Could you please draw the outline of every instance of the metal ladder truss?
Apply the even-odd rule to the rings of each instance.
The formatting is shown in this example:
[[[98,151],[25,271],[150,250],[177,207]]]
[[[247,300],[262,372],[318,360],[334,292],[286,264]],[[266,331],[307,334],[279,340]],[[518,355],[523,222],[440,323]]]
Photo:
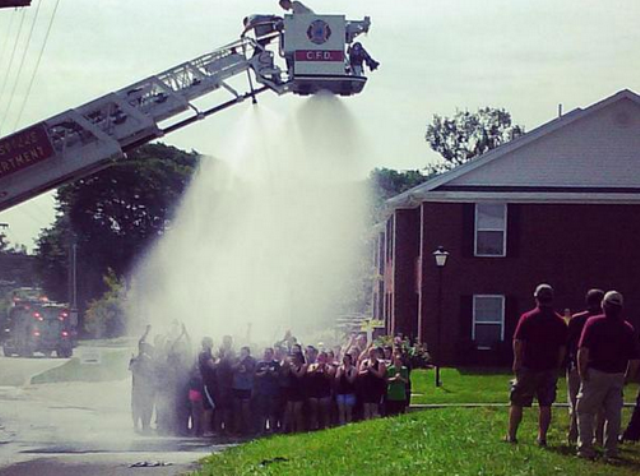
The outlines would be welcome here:
[[[0,140],[6,144],[17,143],[32,130],[37,129],[46,135],[51,151],[47,159],[11,174],[0,174],[0,211],[67,182],[97,171],[109,165],[129,150],[247,99],[267,90],[282,94],[288,92],[285,73],[274,65],[274,55],[251,38],[245,37],[209,53],[94,100],[77,108],[68,110],[43,122]],[[216,106],[204,111],[199,110],[192,101],[220,89],[226,91],[230,96],[223,97]],[[228,84],[228,80],[241,74],[247,74],[247,88],[239,92]],[[162,130],[160,123],[192,110],[192,115]],[[253,88],[251,69],[260,86],[257,90]]]
[[[244,38],[193,60],[185,62],[159,74],[150,77],[97,99],[76,109],[70,110],[45,121],[55,150],[60,154],[92,141],[115,141],[122,150],[127,150],[142,140],[146,142],[164,135],[158,124],[191,109],[199,119],[206,116],[190,102],[221,88],[231,93],[234,104],[253,95],[252,91],[241,94],[225,82],[230,78],[246,72],[255,64],[259,65],[269,53],[265,52],[254,57],[250,56],[258,47],[251,38]],[[259,69],[274,68],[272,59],[265,65],[261,65]]]

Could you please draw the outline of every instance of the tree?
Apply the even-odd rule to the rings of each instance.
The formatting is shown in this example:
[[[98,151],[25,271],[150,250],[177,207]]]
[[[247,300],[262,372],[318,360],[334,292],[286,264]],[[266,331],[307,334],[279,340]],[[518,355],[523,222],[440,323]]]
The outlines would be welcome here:
[[[103,171],[59,188],[57,195],[57,218],[51,227],[43,230],[37,241],[36,253],[38,269],[46,292],[54,299],[66,301],[69,248],[74,241],[77,246],[78,280],[78,295],[80,309],[88,301],[99,298],[108,288],[103,278],[110,268],[116,276],[125,276],[147,247],[165,231],[198,163],[199,155],[195,152],[186,152],[160,143],[141,147]]]
[[[11,244],[6,234],[0,231],[0,253],[15,254],[27,255],[27,249],[25,245],[21,244]]]
[[[39,279],[48,297],[56,301],[66,301],[68,297],[68,269],[70,236],[72,236],[68,218],[65,214],[59,211],[54,223],[51,227],[42,230],[37,240],[35,253],[36,259],[35,267]]]
[[[432,122],[428,125],[425,137],[431,148],[442,156],[445,162],[443,164],[431,166],[431,171],[442,172],[462,164],[519,136],[524,134],[524,127],[513,124],[510,113],[503,109],[487,107],[478,109],[476,113],[466,111],[459,111],[451,118],[434,115]]]
[[[92,300],[88,307],[85,318],[85,328],[93,337],[100,338],[108,338],[117,337],[123,334],[126,330],[126,312],[125,307],[127,290],[126,283],[123,278],[118,278],[112,270],[108,269],[106,274],[103,279],[104,283],[107,288],[106,292],[98,299]]]
[[[376,168],[371,172],[370,177],[377,199],[386,200],[396,195],[414,187],[428,180],[433,175],[423,173],[419,170],[398,171],[386,168]]]
[[[392,197],[423,183],[435,175],[432,170],[424,173],[419,170],[415,170],[399,171],[387,168],[376,168],[370,173],[369,180],[373,193],[373,197],[371,215],[372,223],[378,223],[382,218],[385,207],[385,201]]]
[[[3,252],[4,252],[8,249],[9,245],[9,243],[6,234],[0,232],[0,253]]]

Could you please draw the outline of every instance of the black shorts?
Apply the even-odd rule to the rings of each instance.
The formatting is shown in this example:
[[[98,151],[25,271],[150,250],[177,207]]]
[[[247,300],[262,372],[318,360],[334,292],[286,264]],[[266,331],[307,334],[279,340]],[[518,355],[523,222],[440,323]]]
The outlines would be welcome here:
[[[288,402],[303,402],[305,399],[305,395],[303,390],[298,387],[299,388],[293,387],[291,387],[287,389],[286,397]]]
[[[202,396],[203,404],[205,410],[212,410],[213,408],[213,392],[208,389],[212,387],[207,387],[206,384],[203,388]]]
[[[228,388],[217,386],[219,387],[214,387],[213,394],[212,396],[215,404],[216,410],[224,411],[231,409],[232,403],[232,393],[231,389],[227,387]]]
[[[516,377],[511,383],[511,387],[510,400],[513,405],[524,407],[531,407],[535,396],[540,406],[545,407],[551,406],[556,399],[558,374],[557,370],[534,371],[524,368],[516,373]]]
[[[315,392],[309,395],[307,399],[314,399],[319,400],[331,398],[331,393],[330,391],[328,392]]]
[[[233,389],[233,398],[236,400],[247,400],[251,399],[251,394],[252,394],[251,390]]]

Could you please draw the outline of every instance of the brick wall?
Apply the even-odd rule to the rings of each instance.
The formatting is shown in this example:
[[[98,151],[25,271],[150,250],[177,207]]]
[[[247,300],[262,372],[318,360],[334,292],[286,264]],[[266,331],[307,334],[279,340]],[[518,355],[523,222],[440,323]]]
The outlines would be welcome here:
[[[396,242],[393,265],[393,304],[391,320],[393,324],[394,333],[402,333],[407,336],[416,337],[418,329],[416,316],[418,312],[418,294],[417,269],[419,254],[419,239],[420,235],[419,220],[419,209],[410,209],[408,210],[398,210],[395,214],[395,231],[396,237],[403,237]]]
[[[570,308],[574,312],[583,308],[584,294],[591,287],[620,290],[627,299],[627,315],[634,324],[640,323],[640,281],[637,274],[640,269],[640,206],[624,205],[587,205],[529,204],[509,205],[507,258],[478,258],[473,256],[474,204],[426,203],[422,205],[423,222],[422,261],[421,304],[422,336],[432,349],[435,344],[435,325],[437,317],[437,270],[431,254],[438,246],[444,246],[451,254],[443,272],[442,343],[442,357],[448,363],[478,363],[491,364],[508,363],[511,357],[510,343],[519,314],[533,307],[532,293],[537,283],[548,282],[556,289],[556,309]],[[475,351],[471,342],[471,297],[475,294],[497,294],[506,296],[505,341],[503,348],[492,351]],[[407,226],[398,227],[396,246],[398,253],[395,284],[397,323],[406,323],[413,310],[407,287],[415,273],[409,266],[400,266],[400,258],[413,248],[416,235],[407,216]],[[397,212],[397,218],[405,214]]]

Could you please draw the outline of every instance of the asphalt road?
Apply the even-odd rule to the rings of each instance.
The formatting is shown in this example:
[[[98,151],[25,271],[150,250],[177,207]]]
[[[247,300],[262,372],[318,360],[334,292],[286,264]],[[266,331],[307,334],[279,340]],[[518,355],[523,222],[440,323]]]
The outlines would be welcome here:
[[[61,365],[67,361],[67,359],[41,358],[33,358],[29,359],[23,358],[3,358],[0,350],[0,387],[18,387],[27,385],[32,377],[43,372]]]
[[[129,413],[130,381],[91,383],[78,382],[35,385],[29,385],[32,376],[62,364],[64,360],[39,358],[29,359],[0,357],[0,476],[20,476],[24,475],[55,476],[93,475],[97,476],[146,475],[160,476],[182,474],[194,468],[197,460],[220,448],[202,440],[191,439],[148,437],[138,435],[133,432]],[[131,467],[137,464],[147,464],[147,467]]]

